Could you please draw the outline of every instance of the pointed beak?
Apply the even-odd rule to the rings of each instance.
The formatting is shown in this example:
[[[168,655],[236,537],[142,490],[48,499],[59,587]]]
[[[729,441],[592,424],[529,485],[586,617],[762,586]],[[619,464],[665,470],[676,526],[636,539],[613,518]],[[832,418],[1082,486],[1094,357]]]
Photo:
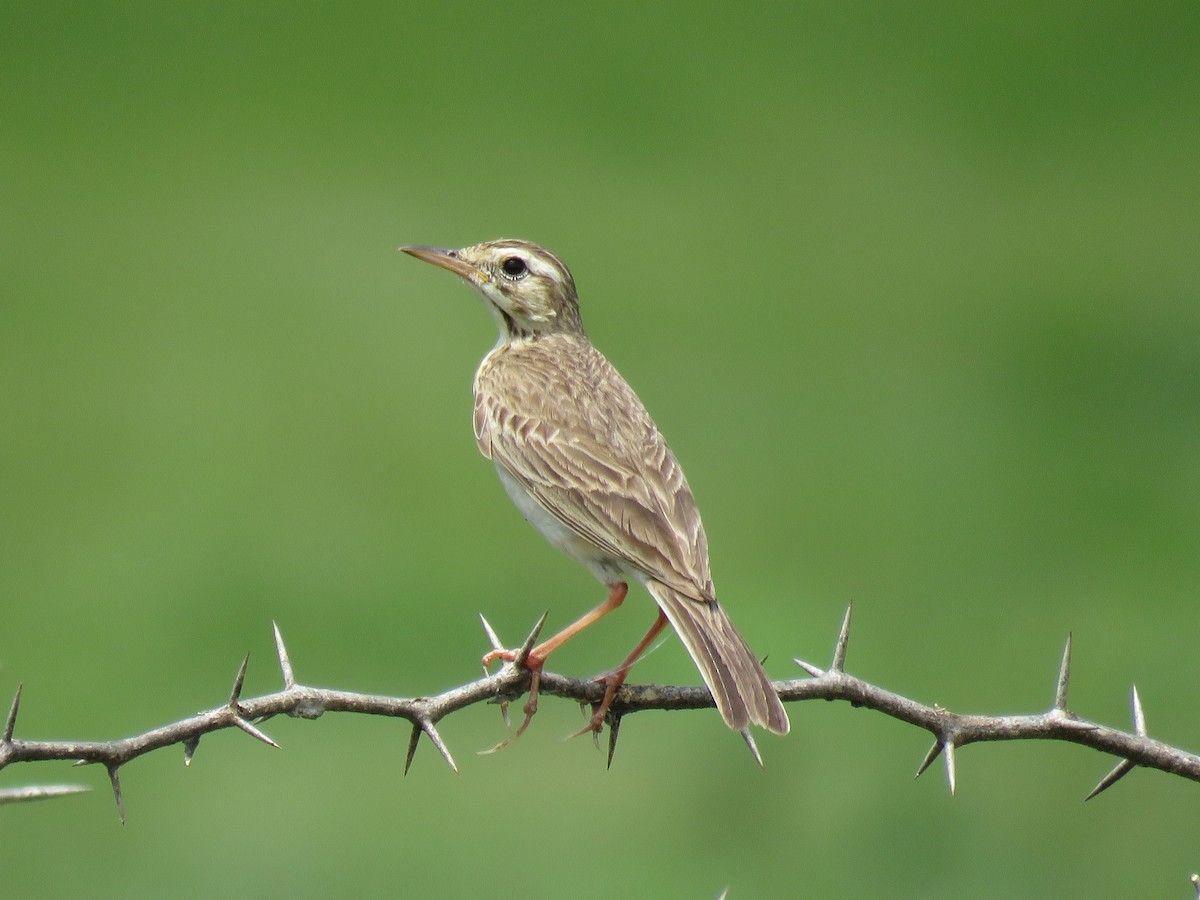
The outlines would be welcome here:
[[[418,245],[399,247],[400,250],[412,256],[455,273],[470,282],[478,274],[478,270],[472,265],[461,258],[457,250]]]

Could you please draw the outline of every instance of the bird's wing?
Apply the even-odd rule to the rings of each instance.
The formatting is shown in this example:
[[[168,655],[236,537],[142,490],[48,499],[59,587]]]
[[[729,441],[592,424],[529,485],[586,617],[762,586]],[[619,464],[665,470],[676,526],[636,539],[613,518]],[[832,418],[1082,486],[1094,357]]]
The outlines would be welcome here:
[[[620,559],[696,600],[713,600],[706,538],[691,490],[676,459],[633,390],[598,352],[590,349],[583,366],[566,377],[560,370],[513,357],[500,366],[482,367],[476,382],[475,432],[480,451],[504,468],[541,506],[605,554]]]

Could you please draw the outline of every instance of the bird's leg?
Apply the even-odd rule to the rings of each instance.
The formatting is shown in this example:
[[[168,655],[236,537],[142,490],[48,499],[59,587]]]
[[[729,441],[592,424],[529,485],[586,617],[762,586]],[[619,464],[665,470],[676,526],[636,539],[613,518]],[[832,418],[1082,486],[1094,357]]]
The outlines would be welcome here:
[[[632,665],[644,654],[666,625],[668,621],[661,609],[656,620],[649,630],[617,668],[594,679],[605,684],[605,693],[600,703],[594,707],[594,711],[588,725],[579,731],[575,736],[590,732],[597,735],[601,730],[608,711],[616,692],[624,682]]]
[[[536,712],[541,673],[546,659],[552,652],[568,640],[622,604],[628,592],[627,582],[619,582],[609,585],[609,595],[605,601],[547,640],[533,648],[525,658],[524,665],[532,674],[528,701],[523,708],[524,720],[512,736],[491,750],[495,751],[506,746],[522,734]],[[490,664],[499,660],[512,662],[517,659],[518,651],[497,649],[486,654],[482,660],[485,671]],[[607,700],[603,705],[606,712],[611,699],[606,693]],[[662,628],[660,623],[654,633]],[[652,635],[642,642],[647,643]]]
[[[547,657],[556,649],[568,640],[622,604],[628,592],[628,585],[622,581],[609,586],[609,596],[605,601],[553,636],[530,651],[524,663],[529,670],[541,669]],[[498,660],[513,662],[517,657],[518,651],[497,649],[486,654],[482,661],[485,667]]]

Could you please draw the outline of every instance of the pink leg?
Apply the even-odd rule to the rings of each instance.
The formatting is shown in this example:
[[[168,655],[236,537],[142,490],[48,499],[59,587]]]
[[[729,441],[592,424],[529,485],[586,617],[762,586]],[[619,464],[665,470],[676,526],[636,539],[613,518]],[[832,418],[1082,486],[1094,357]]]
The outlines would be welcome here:
[[[609,586],[609,596],[604,602],[541,644],[531,650],[526,661],[526,667],[532,670],[539,670],[543,667],[545,660],[554,650],[613,610],[621,606],[628,592],[628,585],[622,581]],[[485,667],[498,660],[512,661],[517,656],[514,650],[494,650],[483,656],[483,663]]]
[[[660,610],[657,619],[646,634],[617,668],[598,679],[605,683],[606,689],[601,702],[596,708],[589,723],[579,734],[590,731],[597,735],[601,730],[615,693],[626,680],[629,669],[642,656],[664,628],[668,621],[664,613]]]
[[[492,748],[490,752],[504,748],[524,732],[537,710],[540,679],[546,658],[561,645],[621,605],[627,595],[628,587],[624,581],[609,585],[609,597],[595,608],[541,644],[531,650],[525,661],[525,665],[532,673],[529,698],[523,709],[524,718],[520,726],[509,738]],[[484,656],[482,661],[485,668],[497,660],[515,661],[517,654],[514,650],[493,650]],[[605,712],[611,702],[610,694],[606,693],[606,700],[603,706]],[[648,636],[642,643],[647,643],[652,636]],[[627,661],[623,666],[633,663],[632,659]]]

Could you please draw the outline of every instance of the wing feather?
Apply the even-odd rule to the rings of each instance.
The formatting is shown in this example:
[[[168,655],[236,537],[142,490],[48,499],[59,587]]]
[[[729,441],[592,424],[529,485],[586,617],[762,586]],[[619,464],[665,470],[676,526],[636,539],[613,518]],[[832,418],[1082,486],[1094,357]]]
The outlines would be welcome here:
[[[606,359],[588,344],[555,335],[524,346],[508,345],[497,349],[485,360],[476,376],[474,423],[479,450],[507,471],[535,501],[597,549],[696,599],[713,599],[706,538],[691,490],[675,458],[637,396]]]

